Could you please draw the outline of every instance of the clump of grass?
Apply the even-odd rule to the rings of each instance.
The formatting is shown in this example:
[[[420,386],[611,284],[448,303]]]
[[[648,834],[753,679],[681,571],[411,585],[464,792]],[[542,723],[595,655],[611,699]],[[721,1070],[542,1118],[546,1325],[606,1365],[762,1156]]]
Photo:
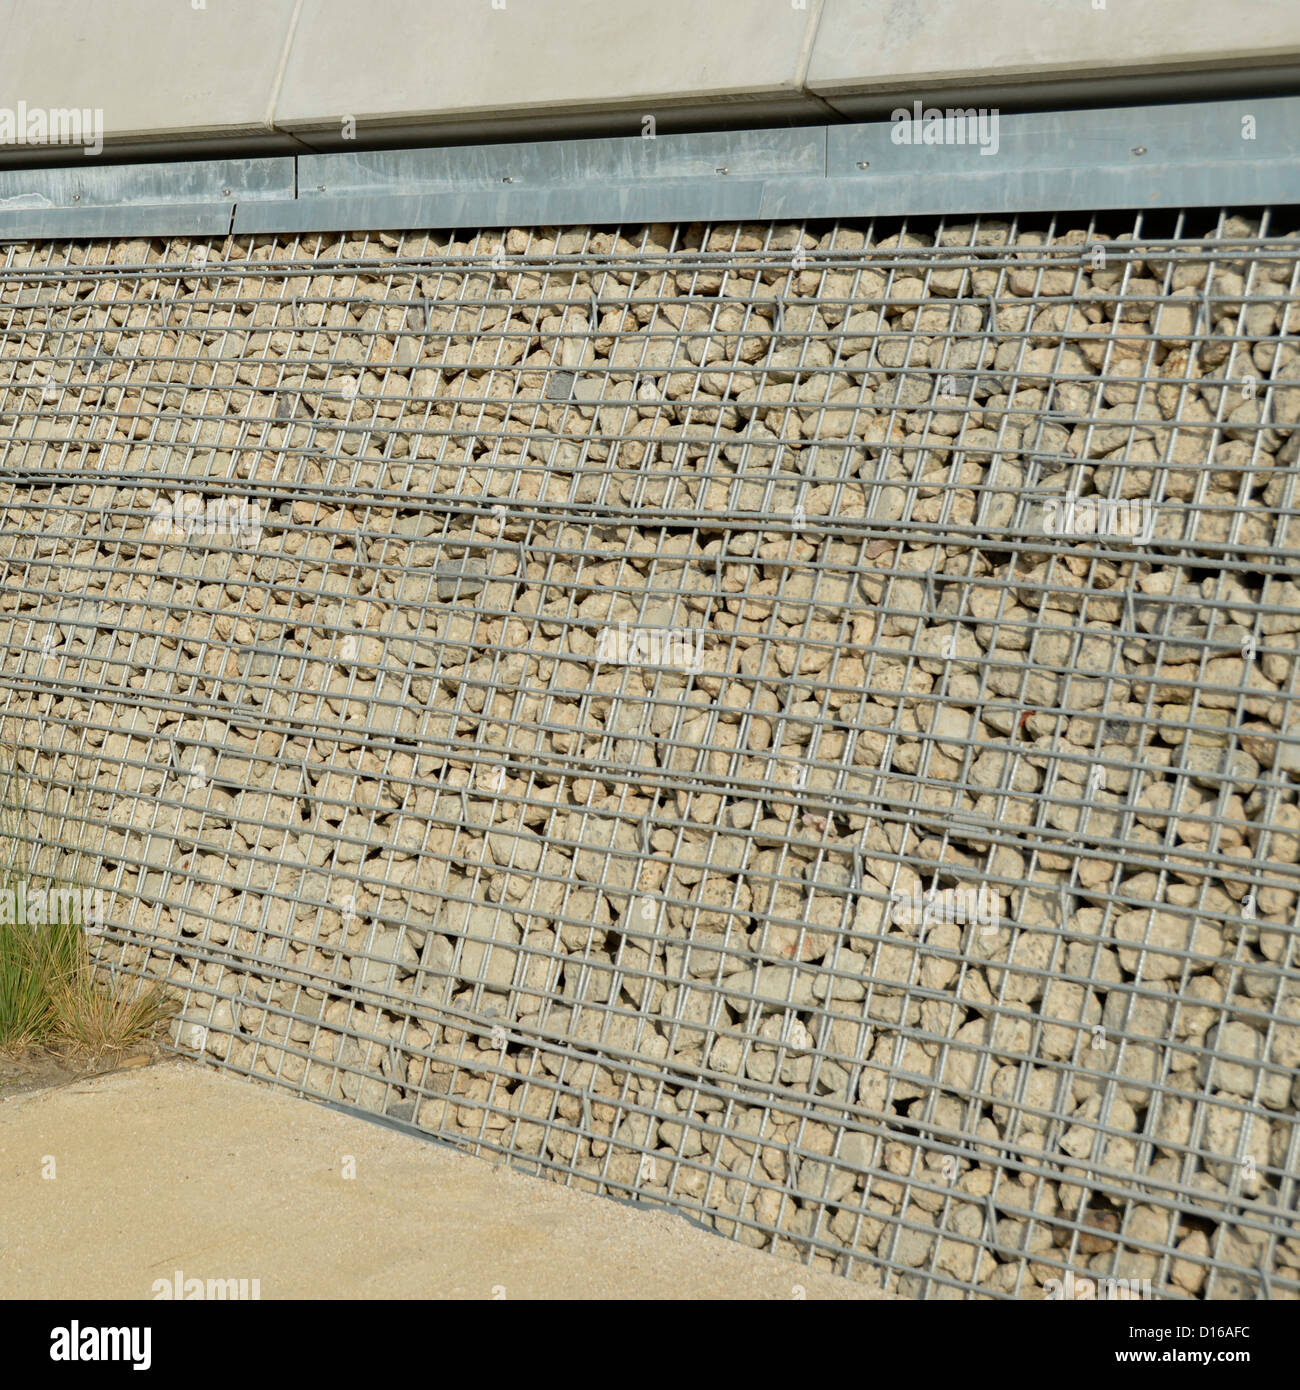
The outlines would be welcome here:
[[[0,909],[0,1049],[13,1053],[34,1046],[63,1048],[81,1064],[94,1066],[147,1041],[175,1008],[162,985],[152,983],[130,994],[125,981],[98,977],[82,922],[72,913],[55,911],[52,920],[36,925],[6,919],[12,914]],[[75,889],[78,900],[87,880],[81,847],[63,844],[51,831],[55,821],[50,787],[25,795],[30,784],[19,776],[13,749],[0,740],[0,890],[12,904],[20,883],[44,891],[46,899],[67,907],[67,900],[56,897],[57,890]]]
[[[77,1059],[92,1066],[150,1040],[175,1010],[175,1004],[161,984],[152,983],[130,996],[120,982],[109,983],[96,978],[83,937],[76,942],[76,963],[70,972],[57,978],[51,991],[52,1037]]]
[[[35,929],[24,924],[0,923],[0,1048],[11,1051],[51,1040],[56,1030],[55,996],[70,987],[76,974],[80,928],[70,923],[57,923]],[[17,885],[13,878],[0,873],[0,889],[10,890]]]

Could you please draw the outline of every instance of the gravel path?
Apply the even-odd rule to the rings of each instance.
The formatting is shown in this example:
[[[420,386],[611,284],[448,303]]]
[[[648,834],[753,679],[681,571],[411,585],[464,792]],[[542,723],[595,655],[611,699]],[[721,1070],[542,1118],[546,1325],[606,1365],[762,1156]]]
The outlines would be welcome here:
[[[511,1172],[272,1091],[182,1063],[171,1063],[14,1098],[0,1105],[0,1208],[5,1214],[6,1259],[0,1263],[0,1298],[156,1297],[155,1281],[223,1280],[258,1280],[261,1298],[869,1298],[872,1289],[721,1241],[671,1215],[646,1212]]]

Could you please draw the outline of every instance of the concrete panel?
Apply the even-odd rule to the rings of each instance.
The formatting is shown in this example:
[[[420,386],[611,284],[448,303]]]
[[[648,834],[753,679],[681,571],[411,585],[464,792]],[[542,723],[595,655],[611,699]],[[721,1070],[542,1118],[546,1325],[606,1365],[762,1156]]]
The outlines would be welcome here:
[[[1270,68],[1274,82],[1300,61],[1300,4],[1287,0],[1100,0],[1106,8],[1094,8],[1093,0],[986,0],[976,8],[969,0],[825,0],[805,85],[845,115],[865,117],[896,103],[893,97],[922,98],[929,92],[984,93],[987,100],[1025,99],[1027,84],[1048,82],[1053,102],[1131,94],[1141,86],[1119,84],[1123,79],[1156,78],[1147,84],[1147,95],[1174,96],[1174,82],[1185,89],[1197,69],[1221,75]],[[1251,85],[1240,76],[1230,86]]]
[[[1148,103],[1182,95],[1220,97],[1293,89],[1300,80],[1300,0],[1104,0],[989,0],[976,11],[969,0],[805,0],[628,0],[498,0],[394,0],[381,6],[348,0],[201,0],[103,0],[0,0],[0,110],[77,108],[102,111],[104,158],[124,160],[280,153],[581,136],[639,137],[644,116],[654,115],[659,133],[870,118],[913,98],[943,93],[952,103],[1063,108],[1073,102]],[[0,142],[0,168],[81,159],[79,149]],[[343,118],[356,119],[356,141],[344,139]]]
[[[195,9],[191,0],[20,0],[0,8],[0,50],[4,55],[0,105],[101,110],[108,153],[135,142],[198,134],[211,139],[268,135],[274,92],[295,9],[295,0],[206,0],[205,8]],[[38,147],[0,145],[0,163],[15,163],[40,154]]]
[[[533,133],[578,129],[596,113],[623,111],[622,119],[603,116],[599,127],[610,135],[640,135],[644,114],[663,122],[686,111],[731,107],[749,119],[762,115],[825,116],[825,109],[801,93],[801,78],[822,0],[797,9],[787,0],[656,0],[655,4],[604,0],[504,0],[504,6],[399,0],[375,8],[346,0],[317,0],[301,13],[275,112],[276,125],[322,148],[347,148],[341,137],[343,117],[355,117],[359,142],[383,133],[409,138],[466,126],[476,134],[522,129],[521,116]]]

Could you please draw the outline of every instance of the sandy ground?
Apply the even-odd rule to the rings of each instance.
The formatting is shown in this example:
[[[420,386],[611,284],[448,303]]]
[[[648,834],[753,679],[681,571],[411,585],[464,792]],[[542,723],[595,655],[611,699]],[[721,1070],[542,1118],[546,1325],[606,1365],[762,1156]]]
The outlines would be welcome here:
[[[63,1084],[75,1079],[81,1074],[74,1064],[56,1052],[44,1049],[31,1049],[18,1058],[0,1052],[0,1101],[29,1090],[44,1089]]]
[[[641,1211],[522,1174],[245,1082],[179,1061],[16,1095],[0,1102],[0,1210],[3,1214],[0,1298],[153,1298],[159,1279],[258,1279],[263,1298],[865,1298],[872,1289],[738,1246],[664,1213]],[[343,1177],[350,1157],[356,1177]]]

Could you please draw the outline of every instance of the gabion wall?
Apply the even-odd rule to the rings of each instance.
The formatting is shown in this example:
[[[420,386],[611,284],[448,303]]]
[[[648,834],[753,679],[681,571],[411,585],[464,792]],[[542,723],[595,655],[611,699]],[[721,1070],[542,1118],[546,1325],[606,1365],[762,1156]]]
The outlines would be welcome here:
[[[1300,1294],[1297,1181],[1300,696],[1297,692],[1300,243],[1288,213],[1103,224],[1078,216],[1037,221],[633,229],[8,246],[0,272],[2,737],[26,784],[51,799],[60,841],[85,847],[108,906],[96,947],[106,968],[172,980],[185,1003],[174,1041],[214,1065],[400,1121],[574,1185],[667,1204],[734,1237],[913,1296],[1070,1296],[1089,1278],[1142,1298]]]

